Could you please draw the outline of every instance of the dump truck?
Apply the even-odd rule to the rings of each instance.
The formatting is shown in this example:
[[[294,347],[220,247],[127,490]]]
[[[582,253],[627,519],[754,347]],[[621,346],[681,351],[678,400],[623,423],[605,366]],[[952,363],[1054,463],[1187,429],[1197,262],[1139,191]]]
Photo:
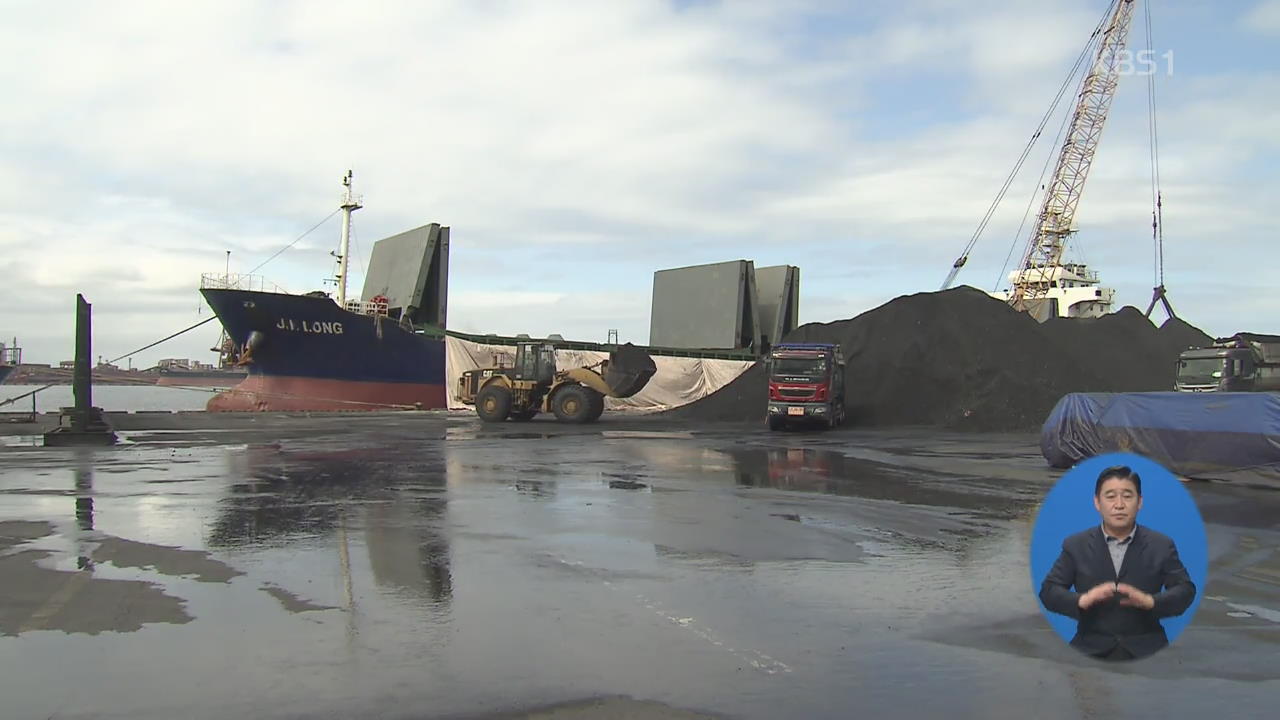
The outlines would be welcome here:
[[[1210,347],[1190,349],[1182,352],[1178,360],[1175,389],[1181,392],[1235,392],[1280,391],[1280,336],[1241,332],[1229,337],[1215,339]]]
[[[514,365],[464,371],[459,380],[459,397],[463,403],[475,406],[478,415],[484,422],[529,421],[541,413],[552,413],[561,422],[585,423],[597,421],[603,413],[606,397],[628,398],[642,390],[656,371],[654,360],[643,350],[629,343],[619,346],[604,360],[594,365],[561,370],[557,368],[555,345],[547,342],[523,342],[517,344]]]
[[[789,343],[776,345],[769,352],[766,361],[768,376],[768,404],[767,423],[770,430],[780,430],[790,426],[815,425],[831,428],[843,423],[846,417],[844,372],[846,364],[839,344],[811,344]]]

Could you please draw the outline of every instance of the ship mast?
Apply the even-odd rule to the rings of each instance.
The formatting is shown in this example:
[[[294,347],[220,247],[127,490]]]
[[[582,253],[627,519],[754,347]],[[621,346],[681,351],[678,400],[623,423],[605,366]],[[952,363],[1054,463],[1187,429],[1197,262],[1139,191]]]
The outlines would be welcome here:
[[[341,308],[346,309],[346,293],[347,285],[351,219],[352,212],[363,207],[359,196],[352,193],[352,171],[348,170],[343,179],[344,191],[341,208],[342,214],[342,225],[340,245],[338,256],[337,291],[337,303]]]

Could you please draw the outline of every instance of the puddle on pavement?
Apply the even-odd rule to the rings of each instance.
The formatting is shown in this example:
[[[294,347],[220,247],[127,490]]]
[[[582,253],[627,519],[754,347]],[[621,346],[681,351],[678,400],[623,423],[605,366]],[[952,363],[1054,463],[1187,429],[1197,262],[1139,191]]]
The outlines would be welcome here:
[[[630,720],[715,720],[724,716],[701,713],[677,708],[660,702],[634,699],[626,697],[602,697],[568,702],[554,705],[470,716],[475,720],[585,720],[593,718],[616,718]]]
[[[695,437],[694,433],[689,431],[665,431],[649,430],[643,431],[621,430],[603,430],[600,434],[603,438],[610,439],[655,439],[660,440],[683,439],[691,439]]]
[[[244,573],[210,557],[208,552],[188,550],[173,547],[154,545],[108,536],[99,541],[91,556],[94,562],[108,563],[121,568],[134,568],[153,571],[169,576],[193,576],[198,582],[216,582],[225,583]]]
[[[19,545],[51,535],[55,531],[52,523],[41,521],[0,521],[0,553],[12,547]]]
[[[365,550],[375,583],[394,594],[408,596],[432,606],[448,605],[452,597],[452,555],[446,531],[447,499],[444,463],[432,452],[390,448],[290,451],[274,446],[257,446],[235,455],[232,472],[240,477],[218,502],[207,540],[211,548],[227,550],[278,548],[304,542],[308,547],[335,546],[343,553]],[[533,482],[523,490],[533,495],[547,491],[545,486]],[[267,590],[288,609],[302,607],[284,599],[277,591]]]
[[[0,577],[5,577],[8,588],[0,608],[0,634],[12,636],[36,630],[59,630],[69,633],[97,634],[105,631],[128,632],[140,630],[146,623],[189,623],[193,618],[185,612],[183,600],[166,594],[155,584],[143,581],[94,578],[90,569],[74,572],[45,569],[36,563],[51,553],[31,550],[0,557]],[[129,608],[128,612],[118,612],[121,607]]]
[[[286,611],[297,614],[303,612],[339,609],[335,606],[316,604],[301,598],[297,595],[275,585],[264,585],[260,589],[277,600]]]
[[[401,458],[381,449],[356,449],[325,452],[315,451],[283,451],[273,446],[253,447],[235,457],[231,473],[240,477],[228,489],[228,493],[220,502],[209,540],[211,547],[226,548],[265,543],[278,544],[291,538],[328,536],[335,532],[352,507],[404,501],[407,492],[419,495],[410,505],[443,505],[444,496],[425,491],[443,491],[445,484],[443,465],[424,461],[421,457]]]
[[[848,456],[840,452],[816,448],[792,448],[733,449],[728,452],[735,462],[736,483],[743,487],[755,487],[893,501],[908,504],[961,509],[994,519],[1014,519],[1031,507],[1031,500],[1015,497],[1011,488],[1008,494],[983,483],[983,479],[960,475],[952,475],[892,465]]]
[[[385,591],[433,607],[447,607],[453,592],[451,549],[443,528],[447,525],[444,465],[430,452],[376,448],[293,451],[274,445],[252,446],[227,453],[223,480],[202,537],[211,551],[253,549],[252,556],[267,558],[290,545],[301,551],[317,547],[340,548],[342,572],[350,574],[348,554],[368,554],[354,563],[368,568],[375,583]],[[136,575],[121,576],[119,570],[164,575],[201,583],[228,585],[244,572],[200,550],[142,542],[106,534],[96,528],[94,474],[93,456],[84,456],[72,465],[72,488],[59,487],[53,494],[73,497],[73,524],[8,521],[0,524],[0,578],[6,588],[23,588],[0,599],[0,631],[13,635],[35,629],[55,629],[73,632],[135,631],[150,623],[185,623],[191,621],[186,599],[167,595],[165,586]],[[335,608],[279,584],[268,582],[255,584],[285,611],[296,614]],[[133,497],[120,487],[111,498]]]
[[[84,563],[80,570],[50,569],[41,562],[53,556],[53,552],[36,549],[21,549],[17,546],[49,536],[54,532],[52,524],[39,522],[0,521],[0,546],[10,550],[0,557],[0,578],[4,579],[5,592],[0,597],[0,635],[14,636],[37,630],[59,630],[69,633],[131,632],[151,623],[186,623],[194,619],[186,613],[184,600],[168,595],[154,583],[135,580],[104,579],[94,576],[92,563]]]

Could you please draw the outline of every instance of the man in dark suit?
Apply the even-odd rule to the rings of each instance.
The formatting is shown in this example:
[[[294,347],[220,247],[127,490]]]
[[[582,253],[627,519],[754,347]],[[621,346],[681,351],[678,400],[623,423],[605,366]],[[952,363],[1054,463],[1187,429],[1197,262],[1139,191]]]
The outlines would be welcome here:
[[[1067,537],[1062,546],[1062,552],[1043,581],[1039,596],[1046,609],[1079,620],[1071,645],[1094,657],[1109,660],[1128,660],[1147,656],[1169,644],[1159,618],[1181,615],[1191,604],[1197,591],[1178,555],[1174,542],[1167,536],[1135,522],[1142,503],[1140,476],[1125,465],[1105,469],[1096,480],[1094,504],[1101,517],[1102,524]]]

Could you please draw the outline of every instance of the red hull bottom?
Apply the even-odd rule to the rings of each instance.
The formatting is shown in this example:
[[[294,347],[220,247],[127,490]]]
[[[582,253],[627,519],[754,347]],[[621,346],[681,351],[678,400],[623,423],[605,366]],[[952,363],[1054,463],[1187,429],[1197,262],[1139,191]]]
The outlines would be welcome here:
[[[448,407],[444,385],[405,383],[349,381],[280,376],[251,376],[234,387],[216,395],[207,403],[206,410],[213,412],[339,411],[374,411],[424,409],[442,409]]]

